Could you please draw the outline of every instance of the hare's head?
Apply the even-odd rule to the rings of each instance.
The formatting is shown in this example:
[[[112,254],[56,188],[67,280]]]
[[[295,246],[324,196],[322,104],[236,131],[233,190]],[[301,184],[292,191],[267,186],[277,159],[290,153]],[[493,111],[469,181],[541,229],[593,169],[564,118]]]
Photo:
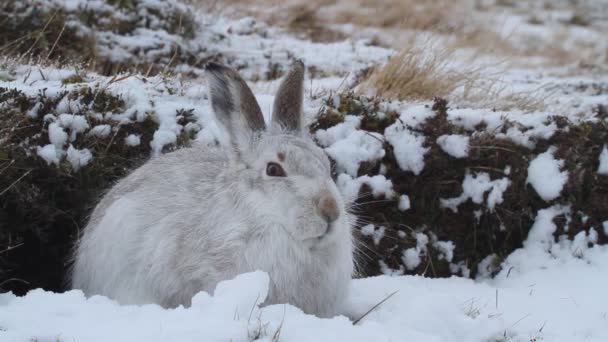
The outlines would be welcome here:
[[[294,239],[313,246],[324,241],[335,241],[335,237],[350,234],[348,217],[343,201],[331,176],[330,163],[324,152],[309,137],[303,126],[302,99],[303,95],[304,63],[297,61],[280,85],[275,99],[271,122],[267,127],[259,106],[251,90],[237,72],[222,65],[211,63],[206,67],[208,79],[210,100],[218,122],[228,133],[230,140],[231,167],[235,170],[240,191],[238,195],[240,201],[248,206],[263,226],[280,229]]]

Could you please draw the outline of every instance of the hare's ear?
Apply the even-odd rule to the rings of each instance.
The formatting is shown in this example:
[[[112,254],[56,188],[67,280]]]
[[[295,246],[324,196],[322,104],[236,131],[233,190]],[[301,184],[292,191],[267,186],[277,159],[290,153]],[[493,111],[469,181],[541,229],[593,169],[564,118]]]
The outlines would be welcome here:
[[[217,120],[228,132],[233,146],[237,148],[243,144],[248,144],[250,140],[255,134],[264,130],[265,126],[263,115],[257,102],[251,90],[237,72],[221,64],[210,62],[205,67],[208,82],[210,101]]]
[[[302,115],[303,87],[305,66],[301,60],[297,60],[282,82],[279,88],[274,101],[272,119],[272,123],[278,125],[283,129],[299,132],[302,128],[303,120]]]

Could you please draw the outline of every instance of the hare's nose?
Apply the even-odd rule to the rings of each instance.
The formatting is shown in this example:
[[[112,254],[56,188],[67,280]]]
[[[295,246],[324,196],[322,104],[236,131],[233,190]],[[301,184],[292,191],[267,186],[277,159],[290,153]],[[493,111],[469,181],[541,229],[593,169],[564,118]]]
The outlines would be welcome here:
[[[327,191],[323,191],[319,197],[316,204],[319,215],[329,224],[337,220],[340,214],[337,202],[331,194]]]

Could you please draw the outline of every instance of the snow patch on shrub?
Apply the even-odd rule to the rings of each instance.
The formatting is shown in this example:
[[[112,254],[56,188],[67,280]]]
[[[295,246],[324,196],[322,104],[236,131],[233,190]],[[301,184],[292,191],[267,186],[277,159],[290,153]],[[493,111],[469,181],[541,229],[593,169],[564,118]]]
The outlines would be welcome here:
[[[559,196],[568,179],[568,171],[559,171],[564,165],[564,160],[556,160],[552,154],[556,151],[556,147],[551,147],[545,152],[540,154],[530,162],[528,169],[528,175],[526,183],[531,185],[542,199],[546,201],[551,201]]]
[[[357,116],[350,115],[346,115],[343,122],[333,126],[327,129],[320,129],[315,133],[315,137],[319,145],[324,147],[328,147],[343,139],[347,138],[348,136],[359,128],[361,120],[361,118]]]
[[[386,128],[384,133],[386,140],[392,145],[396,160],[400,168],[405,171],[410,171],[418,176],[424,167],[424,156],[429,150],[429,148],[424,147],[425,141],[425,137],[410,130],[403,126],[399,121]]]
[[[509,179],[506,178],[491,180],[489,174],[484,172],[472,174],[467,173],[462,184],[463,192],[460,196],[447,199],[440,199],[440,203],[441,207],[451,209],[454,213],[458,212],[458,206],[470,199],[477,204],[482,204],[484,201],[484,194],[489,191],[486,202],[487,208],[491,211],[493,211],[496,205],[502,203],[503,199],[503,193],[511,183]]]
[[[372,190],[372,195],[375,197],[379,197],[383,196],[387,198],[392,198],[394,194],[392,182],[381,175],[377,175],[372,177],[366,175],[357,178],[353,178],[347,174],[340,174],[336,181],[338,188],[345,199],[346,202],[352,202],[357,199],[361,186],[365,184],[369,186]]]
[[[529,248],[538,246],[541,249],[545,251],[549,251],[554,243],[554,234],[557,228],[556,224],[552,220],[557,216],[570,213],[570,206],[559,205],[555,205],[548,208],[539,210],[534,223],[528,234],[526,241],[524,241],[524,247]]]
[[[82,167],[88,164],[92,158],[92,153],[87,149],[79,149],[81,150],[75,148],[70,144],[67,151],[67,156],[66,158],[71,165],[74,171],[78,171]]]
[[[408,195],[401,195],[399,198],[399,202],[398,209],[401,211],[406,211],[410,209],[411,208],[411,204],[410,199]]]
[[[125,138],[125,141],[126,145],[131,146],[138,146],[141,142],[140,137],[139,135],[131,134]]]
[[[325,149],[326,153],[336,162],[338,172],[347,172],[350,176],[357,177],[359,166],[361,162],[367,162],[376,161],[382,158],[385,154],[382,137],[380,134],[368,132],[361,130],[355,130],[349,134],[346,138],[337,141]]]
[[[61,150],[58,151],[55,145],[51,144],[49,144],[42,147],[37,147],[37,155],[46,161],[48,165],[52,164],[59,165],[60,158],[61,156],[60,152]]]
[[[467,136],[454,134],[450,135],[443,135],[437,138],[437,143],[441,148],[444,152],[456,158],[464,158],[468,156],[469,148],[469,137]]]
[[[364,236],[368,236],[372,237],[374,244],[377,245],[379,244],[381,239],[384,237],[386,228],[382,226],[377,229],[376,228],[373,224],[369,224],[367,225],[366,225],[361,228],[361,232]]]

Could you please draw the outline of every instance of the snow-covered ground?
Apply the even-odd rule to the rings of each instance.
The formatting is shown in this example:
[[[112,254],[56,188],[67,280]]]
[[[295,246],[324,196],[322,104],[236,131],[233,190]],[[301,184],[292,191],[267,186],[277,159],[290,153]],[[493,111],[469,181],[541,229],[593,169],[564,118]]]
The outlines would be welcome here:
[[[533,231],[524,248],[513,253],[505,262],[505,269],[493,279],[474,280],[456,277],[445,279],[431,279],[418,276],[383,276],[353,280],[343,316],[327,319],[307,315],[291,305],[259,306],[264,300],[268,290],[268,276],[261,272],[249,273],[219,284],[212,296],[203,292],[198,294],[189,308],[164,309],[156,305],[122,306],[104,297],[95,296],[88,299],[78,290],[58,294],[36,290],[23,297],[6,294],[0,294],[0,341],[132,341],[136,340],[157,341],[335,341],[528,341],[608,341],[608,304],[605,293],[608,283],[608,248],[604,246],[586,247],[594,236],[577,236],[574,242],[551,244],[547,238],[553,228],[550,217],[564,208],[551,208],[539,215]],[[357,319],[385,299],[383,303],[354,325],[352,319]]]
[[[550,148],[529,162],[528,182],[548,206],[536,213],[536,220],[524,245],[502,261],[502,270],[491,278],[493,255],[489,255],[476,280],[457,277],[438,279],[399,275],[395,270],[385,269],[387,275],[353,280],[343,315],[328,320],[311,316],[290,305],[262,306],[268,290],[268,276],[261,272],[246,274],[220,284],[213,294],[199,293],[188,308],[164,309],[156,305],[122,306],[104,297],[85,298],[79,290],[58,294],[35,289],[22,298],[9,293],[0,294],[0,341],[138,341],[201,341],[443,341],[608,341],[608,247],[596,245],[599,234],[608,235],[608,216],[602,225],[580,233],[572,240],[554,241],[554,216],[571,214],[569,206],[548,203],[559,195],[569,176]],[[85,119],[77,98],[64,97],[51,114],[32,111],[27,115],[46,117],[50,144],[27,148],[51,165],[66,159],[76,171],[97,157],[84,147],[70,144],[78,134],[109,136],[115,125],[141,121],[151,114],[159,126],[150,145],[154,154],[162,153],[163,147],[175,143],[183,130],[195,130],[198,143],[213,144],[222,137],[210,110],[201,70],[185,64],[176,66],[175,71],[196,76],[175,77],[131,75],[110,78],[89,72],[80,83],[63,82],[74,73],[72,69],[7,64],[6,75],[0,73],[0,87],[15,88],[34,98],[43,88],[49,97],[87,86],[121,96],[125,103],[122,113],[85,113],[110,124],[91,125]],[[383,63],[396,51],[357,40],[320,44],[302,40],[250,18],[234,19],[197,14],[196,19],[203,24],[191,42],[178,42],[182,48],[197,51],[210,40],[208,51],[220,53],[248,80],[267,119],[279,80],[267,80],[262,77],[270,62],[285,66],[295,57],[303,59],[307,66],[317,71],[306,81],[304,110],[310,122],[329,99],[337,108],[340,100],[335,93],[353,86],[358,72],[370,66]],[[542,92],[542,103],[536,110],[497,110],[485,101],[453,103],[447,114],[451,123],[470,132],[483,122],[486,131],[530,149],[560,129],[549,119],[558,113],[573,122],[597,121],[592,109],[597,105],[608,103],[608,73],[586,72],[570,66],[559,68],[515,67],[502,74],[500,81],[513,93]],[[339,173],[338,183],[346,198],[355,198],[361,185],[368,184],[377,195],[400,197],[399,209],[406,211],[414,204],[407,195],[394,193],[390,180],[381,175],[356,177],[359,163],[381,159],[385,154],[382,139],[392,145],[400,169],[418,174],[425,168],[426,138],[414,129],[434,114],[426,101],[411,103],[395,101],[383,103],[384,109],[398,111],[401,120],[386,129],[383,135],[360,130],[358,117],[347,115],[344,123],[315,133],[316,140],[336,162]],[[491,180],[487,173],[464,174],[463,193],[458,197],[441,200],[446,209],[457,211],[459,205],[470,199],[492,210],[509,184],[508,177]],[[435,141],[444,152],[458,159],[469,154],[469,137],[445,134]],[[157,45],[159,37],[149,30],[120,43],[120,49],[101,51],[115,58],[128,59],[130,42]],[[429,241],[425,241],[404,255],[407,264],[418,266],[420,252]],[[596,173],[608,177],[608,147],[603,148]],[[179,124],[178,111],[191,109],[196,121],[185,125]],[[383,230],[362,229],[376,241],[383,238]],[[445,258],[451,261],[452,244],[441,240]],[[139,146],[140,138],[132,134],[124,140],[127,146]],[[513,15],[504,20],[516,26],[522,19]],[[503,133],[500,129],[507,119],[514,125]],[[67,2],[72,8],[81,2],[74,0]],[[485,60],[496,61],[497,57],[485,56]]]

